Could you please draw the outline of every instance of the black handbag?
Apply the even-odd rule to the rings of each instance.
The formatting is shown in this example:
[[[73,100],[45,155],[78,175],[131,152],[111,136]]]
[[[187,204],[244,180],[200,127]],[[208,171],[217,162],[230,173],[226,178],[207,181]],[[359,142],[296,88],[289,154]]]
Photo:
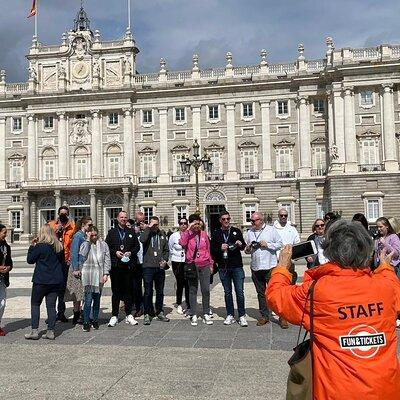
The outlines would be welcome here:
[[[308,291],[304,309],[298,335],[296,347],[293,349],[294,353],[288,362],[290,370],[287,382],[287,391],[286,400],[313,400],[313,377],[312,354],[312,349],[314,325],[313,323],[314,315],[313,304],[314,288],[317,281],[313,281]],[[308,298],[310,298],[310,339],[306,340],[307,332],[304,334],[303,342],[299,343]]]
[[[188,262],[184,264],[184,275],[186,280],[195,279],[197,279],[198,275],[197,272],[197,268],[194,261],[198,248],[198,244],[196,240],[196,244],[195,249],[193,255],[194,255],[193,258],[192,262]]]

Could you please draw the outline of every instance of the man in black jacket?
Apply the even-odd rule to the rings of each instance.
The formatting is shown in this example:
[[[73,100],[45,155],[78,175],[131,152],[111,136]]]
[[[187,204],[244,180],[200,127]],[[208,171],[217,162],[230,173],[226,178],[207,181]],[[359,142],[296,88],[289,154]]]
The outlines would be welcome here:
[[[110,272],[112,295],[112,316],[109,322],[108,327],[114,327],[118,322],[118,318],[120,301],[124,301],[126,317],[125,322],[131,325],[137,325],[138,323],[132,315],[133,295],[133,291],[134,269],[137,262],[137,254],[140,249],[138,239],[134,231],[126,226],[128,217],[126,211],[121,211],[117,217],[117,226],[109,230],[106,241],[109,247],[112,267]]]
[[[155,312],[157,319],[163,322],[169,322],[169,318],[166,317],[163,311],[165,276],[165,270],[169,256],[169,248],[168,239],[165,233],[159,229],[159,217],[152,216],[147,227],[141,233],[140,240],[143,245],[143,270],[144,292],[144,325],[150,325],[151,319],[153,292],[153,285],[154,283],[156,293]]]
[[[245,277],[241,252],[245,247],[245,242],[242,233],[238,228],[232,227],[230,222],[231,218],[227,210],[220,212],[220,219],[221,229],[217,229],[212,235],[211,244],[211,250],[214,261],[218,264],[220,279],[224,288],[227,316],[224,322],[225,325],[230,325],[235,322],[234,313],[234,307],[232,291],[232,281],[235,288],[238,309],[239,323],[242,327],[248,326],[245,315],[244,282]]]

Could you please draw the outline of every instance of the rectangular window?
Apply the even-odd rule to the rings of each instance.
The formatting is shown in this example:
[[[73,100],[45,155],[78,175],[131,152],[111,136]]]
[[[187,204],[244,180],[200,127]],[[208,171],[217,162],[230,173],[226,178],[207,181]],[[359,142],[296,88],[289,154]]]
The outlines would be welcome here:
[[[111,127],[112,126],[118,125],[119,121],[119,117],[118,113],[110,113],[108,116],[108,123]]]
[[[175,108],[175,120],[178,122],[184,122],[186,120],[185,113],[185,108]]]
[[[177,189],[177,196],[180,197],[185,197],[186,195],[186,189]]]
[[[187,208],[187,206],[183,205],[177,205],[179,206],[175,206],[176,220],[177,224],[178,224],[180,219],[183,219],[181,218],[187,219],[188,215]]]
[[[287,115],[289,110],[288,105],[288,101],[286,100],[284,101],[277,101],[278,113],[278,115]]]
[[[145,190],[144,193],[144,197],[147,198],[152,198],[153,196],[153,191],[151,190]]]
[[[176,153],[174,154],[173,155],[173,176],[180,176],[184,175],[182,169],[180,161],[183,160],[187,159],[187,155],[183,153]]]
[[[221,174],[223,173],[222,168],[222,161],[221,152],[219,151],[212,151],[209,153],[208,154],[212,163],[212,174]]]
[[[120,157],[116,156],[112,156],[108,158],[109,166],[109,177],[113,178],[116,177],[120,177]]]
[[[155,160],[153,154],[143,154],[141,158],[142,175],[140,176],[145,177],[153,177],[154,175],[154,166]]]
[[[314,99],[313,104],[314,112],[317,113],[324,113],[325,111],[325,101],[322,99]]]
[[[219,118],[219,109],[218,105],[211,105],[213,106],[209,106],[209,118],[210,120],[214,120]]]
[[[44,160],[43,167],[43,179],[46,180],[53,180],[55,176],[55,164],[54,160]]]
[[[361,152],[362,164],[367,165],[375,164],[379,164],[378,155],[378,149],[377,144],[375,140],[363,140],[361,143]]]
[[[153,120],[153,115],[152,110],[143,110],[143,124],[152,124]]]
[[[10,221],[12,228],[16,230],[20,230],[21,228],[21,212],[19,211],[11,211],[11,221]]]
[[[87,169],[88,171],[87,159],[85,158],[79,158],[81,159],[76,159],[76,178],[79,179],[86,179],[88,176]]]
[[[245,204],[244,207],[244,222],[248,224],[252,223],[251,222],[251,215],[255,212],[257,211],[256,206],[256,204]]]
[[[143,207],[143,212],[145,217],[145,221],[149,222],[150,218],[154,215],[154,208],[152,207]]]
[[[374,104],[373,92],[369,90],[365,91],[363,91],[360,93],[361,105],[368,106],[370,106]]]
[[[248,150],[243,150],[242,152],[242,156],[241,160],[242,162],[241,166],[242,170],[242,173],[250,173],[257,172],[256,158],[255,151],[250,149]]]
[[[366,202],[366,217],[369,223],[370,222],[375,222],[380,216],[380,207],[379,200],[377,199],[368,199]]]
[[[43,120],[44,128],[45,129],[53,129],[54,127],[54,118],[51,116],[45,116]]]
[[[251,103],[244,103],[243,106],[243,117],[245,118],[249,118],[253,117],[253,104]]]
[[[292,171],[292,159],[291,150],[288,148],[283,148],[278,150],[277,157],[277,171]]]
[[[250,194],[254,195],[255,193],[255,188],[253,187],[245,187],[245,192],[246,194]]]
[[[313,148],[313,157],[314,155],[313,163],[314,169],[319,170],[324,170],[326,167],[326,150],[325,146],[317,146]]]
[[[13,120],[12,130],[15,131],[21,131],[22,129],[22,118],[20,117],[13,117],[12,122]]]
[[[20,160],[14,160],[11,162],[10,171],[10,182],[21,182],[23,179],[23,172],[22,161]]]
[[[325,214],[324,207],[322,202],[318,202],[317,204],[316,202],[316,218],[318,218],[323,219]]]
[[[21,201],[21,196],[17,195],[13,195],[12,198],[12,203],[20,203]]]

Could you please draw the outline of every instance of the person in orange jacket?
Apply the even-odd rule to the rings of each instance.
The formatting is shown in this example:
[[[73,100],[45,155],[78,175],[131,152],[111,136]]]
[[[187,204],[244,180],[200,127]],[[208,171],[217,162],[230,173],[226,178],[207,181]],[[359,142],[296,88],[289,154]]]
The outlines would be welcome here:
[[[68,275],[69,266],[71,262],[71,249],[72,239],[75,229],[75,225],[73,221],[69,217],[69,210],[67,206],[61,206],[58,210],[58,218],[54,220],[48,222],[49,226],[53,229],[57,237],[63,245],[64,251],[65,262],[64,269],[64,284],[62,289],[59,294],[58,298],[57,313],[57,320],[64,322],[68,321],[65,315],[66,306],[65,305],[64,298]]]
[[[314,280],[314,339],[312,348],[313,368],[313,400],[379,400],[400,399],[400,366],[397,354],[396,318],[400,312],[400,284],[389,262],[391,255],[382,254],[385,261],[373,272],[369,267],[373,249],[373,241],[360,223],[339,220],[328,229],[323,247],[325,256],[331,261],[323,265],[306,271],[303,285],[291,286],[292,276],[288,270],[291,265],[292,246],[286,246],[281,253],[278,265],[274,270],[265,294],[270,308],[293,324],[300,325],[304,310],[304,328],[310,330],[310,307],[309,302],[305,305],[309,288]]]

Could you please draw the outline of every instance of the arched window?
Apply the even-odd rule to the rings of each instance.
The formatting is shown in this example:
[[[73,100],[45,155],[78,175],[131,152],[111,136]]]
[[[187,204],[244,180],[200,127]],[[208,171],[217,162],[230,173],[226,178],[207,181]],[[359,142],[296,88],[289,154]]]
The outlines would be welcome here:
[[[56,152],[53,148],[49,147],[43,150],[41,156],[41,175],[43,180],[52,180],[56,179],[57,173],[57,156]]]
[[[117,177],[121,177],[123,174],[123,161],[122,152],[121,148],[117,145],[112,145],[108,147],[106,155],[107,165],[107,176],[111,178]]]
[[[90,162],[89,153],[86,147],[82,146],[75,149],[74,154],[73,170],[73,175],[75,179],[86,179],[90,177]]]

